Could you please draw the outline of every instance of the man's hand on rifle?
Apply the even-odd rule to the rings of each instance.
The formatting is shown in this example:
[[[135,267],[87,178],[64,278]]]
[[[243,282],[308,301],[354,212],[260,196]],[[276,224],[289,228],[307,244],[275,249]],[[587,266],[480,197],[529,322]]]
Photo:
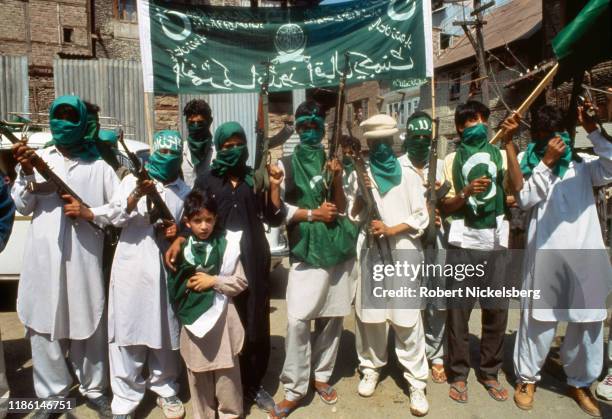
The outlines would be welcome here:
[[[12,146],[13,155],[16,160],[20,164],[23,171],[26,175],[33,175],[33,166],[31,162],[31,158],[35,155],[35,151],[24,143],[18,143]]]
[[[586,100],[583,106],[578,106],[577,110],[578,112],[578,124],[582,126],[589,134],[597,129],[598,127],[595,119],[589,116],[589,112],[592,112],[597,110],[590,101]]]
[[[127,202],[127,212],[130,213],[135,209],[139,200],[144,196],[155,191],[155,184],[153,180],[147,179],[148,180],[138,181],[138,182],[135,188],[129,196]]]
[[[167,220],[163,220],[163,223],[164,235],[167,240],[172,243],[176,238],[178,234],[178,228],[176,223],[172,221]]]
[[[371,232],[374,236],[379,237],[379,236],[390,237],[394,235],[393,229],[385,225],[382,221],[378,220],[373,220],[370,225]]]
[[[338,211],[336,205],[330,202],[324,202],[319,208],[313,211],[313,217],[315,221],[321,221],[327,223],[334,221],[338,215]]]
[[[69,217],[73,219],[80,218],[84,219],[88,221],[93,221],[94,216],[90,209],[88,208],[71,195],[65,194],[60,197],[67,203],[64,206],[64,214]]]
[[[150,179],[145,179],[147,180],[139,181],[137,185],[137,190],[139,195],[142,196],[155,192],[156,188],[155,183],[154,181]]]

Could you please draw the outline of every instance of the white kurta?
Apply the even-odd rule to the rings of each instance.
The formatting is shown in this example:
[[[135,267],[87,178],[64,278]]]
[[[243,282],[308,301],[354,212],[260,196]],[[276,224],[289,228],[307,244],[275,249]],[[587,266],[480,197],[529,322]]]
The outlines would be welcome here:
[[[419,259],[411,262],[419,264],[422,260],[422,247],[419,237],[424,233],[429,221],[421,178],[413,171],[402,165],[402,176],[400,184],[394,187],[383,196],[379,194],[377,186],[372,189],[374,198],[384,224],[390,227],[400,224],[407,224],[417,232],[403,234],[389,238],[391,249],[416,250],[413,255]],[[361,270],[360,268],[355,303],[355,309],[357,315],[363,323],[380,323],[388,321],[403,327],[413,327],[415,323],[420,317],[420,309],[401,309],[391,307],[390,302],[386,309],[367,309],[362,307],[361,296]],[[352,172],[349,182],[353,190],[357,190],[357,175]],[[374,185],[377,185],[368,167],[368,175]],[[358,241],[363,246],[366,241],[362,239]],[[356,221],[360,220],[362,214],[358,214]],[[359,255],[363,247],[356,249]],[[362,230],[361,235],[365,234]]]
[[[572,286],[570,297],[575,306],[584,306],[584,295],[590,298],[590,304],[597,303],[591,298],[599,296],[604,308],[607,292],[602,293],[602,283],[608,283],[608,292],[612,281],[612,269],[604,251],[595,253],[585,259],[577,252],[578,260],[561,260],[572,256],[571,249],[605,249],[597,214],[593,193],[593,186],[601,186],[612,182],[612,144],[596,131],[588,135],[593,144],[595,153],[599,155],[598,159],[578,163],[573,161],[562,179],[554,175],[551,169],[541,162],[534,169],[530,178],[526,180],[517,200],[522,209],[529,210],[528,217],[529,221],[523,289],[534,289],[549,290],[560,284],[552,283],[545,278],[553,278],[555,270],[545,252],[536,253],[544,249],[563,249],[567,251],[560,255],[560,264],[556,264],[558,277],[564,280],[564,286]],[[558,308],[539,308],[530,310],[532,317],[541,321],[591,322],[604,320],[606,316],[606,309],[572,309],[566,306]],[[523,300],[524,307],[532,308],[532,300]],[[571,264],[571,269],[564,269],[567,263]]]
[[[193,164],[191,160],[191,152],[188,143],[184,141],[183,148],[183,157],[181,166],[181,170],[183,174],[184,183],[185,182],[189,188],[193,188],[197,175],[196,169]],[[211,146],[202,164],[206,167],[210,167],[210,165],[216,153],[215,154],[214,146]]]
[[[349,315],[352,298],[353,282],[352,276],[355,259],[351,258],[327,269],[313,267],[303,262],[297,262],[292,263],[289,274],[286,297],[288,308],[288,314],[294,318],[302,320],[309,320],[324,317],[335,317]],[[284,178],[281,184],[281,196],[286,212],[286,224],[293,222],[293,217],[299,208],[284,201],[286,188]],[[347,211],[350,211],[354,198],[350,191],[344,188],[347,202]],[[279,159],[278,166],[284,173],[285,169],[283,163]]]
[[[137,206],[131,213],[127,213],[127,199],[136,186],[136,179],[132,174],[122,180],[118,191],[113,198],[113,205],[119,207],[121,211],[115,211],[112,224],[123,229],[116,249],[111,273],[108,316],[109,340],[121,346],[142,345],[155,349],[169,348],[178,349],[180,326],[168,299],[167,292],[166,273],[159,244],[165,249],[168,244],[164,237],[156,233],[154,226],[150,223],[145,197],[139,200]],[[178,223],[183,212],[183,202],[190,189],[183,180],[179,179],[167,185],[156,181],[156,189]]]
[[[83,220],[74,221],[65,216],[63,210],[64,201],[54,192],[41,194],[29,192],[28,181],[43,183],[44,179],[36,172],[33,176],[25,176],[18,165],[17,170],[18,175],[12,190],[12,196],[18,211],[25,215],[32,215],[32,221],[28,231],[18,292],[17,311],[20,319],[25,326],[39,333],[50,335],[51,339],[86,339],[94,333],[104,312],[105,292],[101,266],[104,236]],[[53,146],[36,151],[60,178],[91,207],[97,224],[106,225],[111,209],[107,205],[119,183],[113,169],[101,159],[93,162],[65,158]]]

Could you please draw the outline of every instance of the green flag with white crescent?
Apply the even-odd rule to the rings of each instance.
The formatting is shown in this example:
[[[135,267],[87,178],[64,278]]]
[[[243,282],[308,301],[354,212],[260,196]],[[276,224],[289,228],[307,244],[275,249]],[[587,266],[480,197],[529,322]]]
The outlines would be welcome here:
[[[387,80],[393,90],[420,86],[433,74],[432,31],[430,2],[426,0],[358,0],[336,4],[285,8],[275,7],[239,7],[217,6],[160,0],[139,0],[137,7],[145,92],[163,93],[215,93],[258,92],[265,78],[265,70],[261,63],[270,61],[269,91],[281,91],[338,85],[342,72],[343,54],[349,53],[351,68],[346,76],[348,84],[374,80]]]
[[[453,181],[455,190],[460,191],[472,181],[483,176],[491,180],[489,188],[483,192],[469,197],[464,206],[461,214],[467,227],[478,229],[495,228],[497,225],[496,218],[504,213],[503,168],[503,162],[500,150],[488,142],[486,127],[482,123],[464,130],[453,164]]]
[[[611,26],[612,18],[610,0],[590,0],[572,21],[562,29],[552,41],[552,47],[560,65],[556,81],[561,82],[580,72],[590,68],[594,65],[612,58],[612,35]]]

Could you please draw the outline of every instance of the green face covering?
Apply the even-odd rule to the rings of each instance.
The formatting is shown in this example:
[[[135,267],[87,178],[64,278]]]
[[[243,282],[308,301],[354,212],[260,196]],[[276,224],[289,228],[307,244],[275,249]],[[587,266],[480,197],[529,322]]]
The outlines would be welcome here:
[[[88,122],[88,116],[85,104],[76,96],[60,96],[52,103],[49,114],[50,118],[50,126],[53,138],[52,144],[65,150],[72,156],[88,161],[93,161],[99,159],[100,157],[95,144],[97,131],[97,122],[93,124],[93,116]],[[79,118],[78,122],[74,123],[70,121],[55,118],[56,111],[61,105],[66,105],[71,107],[76,110]]]
[[[156,133],[154,138],[153,147],[154,151],[149,158],[146,168],[151,177],[163,183],[168,183],[173,181],[178,178],[182,161],[182,140],[178,131],[170,130],[164,130]],[[166,154],[161,153],[161,149],[170,150],[170,153]]]
[[[388,143],[380,141],[382,142],[377,143],[370,155],[370,168],[381,195],[385,194],[394,187],[400,184],[401,180],[401,167],[391,147]]]
[[[487,127],[483,123],[479,123],[475,125],[468,128],[465,128],[461,136],[461,144],[465,144],[467,146],[482,146],[483,142],[487,142]]]
[[[344,175],[347,176],[351,174],[354,170],[354,159],[348,155],[344,155],[342,159],[342,163],[344,168]]]
[[[429,138],[425,137],[415,137],[413,138],[408,138],[404,141],[403,145],[403,149],[407,154],[410,160],[414,163],[419,164],[426,164],[429,158],[431,142]]]
[[[188,130],[188,136],[187,141],[191,155],[191,160],[194,166],[197,166],[201,161],[205,159],[212,142],[212,136],[210,132],[210,124],[206,121],[201,121],[199,122],[192,122],[187,124]]]
[[[487,130],[485,124],[478,124],[464,130],[453,164],[453,181],[455,190],[460,191],[473,180],[484,176],[491,180],[491,184],[486,191],[469,197],[460,214],[463,218],[466,226],[476,229],[496,228],[497,224],[497,217],[504,214],[505,204],[505,198],[503,188],[503,175],[502,158],[500,150],[489,143],[487,137]]]
[[[237,136],[241,138],[246,142],[246,135],[242,127],[238,122],[227,122],[219,126],[215,132],[214,138],[214,142],[217,153],[215,159],[212,163],[211,170],[216,176],[224,177],[228,175],[232,175],[242,179],[251,187],[254,185],[253,176],[253,171],[246,163],[249,157],[247,145],[243,145],[224,150],[221,148],[230,138]]]
[[[572,158],[571,138],[567,132],[555,132],[548,138],[541,140],[536,140],[530,143],[527,148],[520,163],[520,167],[523,175],[527,177],[531,176],[533,170],[539,163],[545,154],[548,144],[552,138],[558,136],[562,139],[566,146],[565,152],[556,163],[552,170],[555,175],[561,178],[563,178],[568,168]]]
[[[302,144],[314,146],[320,144],[323,138],[324,134],[324,121],[321,117],[314,115],[310,116],[301,116],[296,119],[296,127],[301,126],[299,125],[315,123],[318,127],[314,129],[308,129],[304,130],[299,133],[300,141]]]
[[[151,177],[163,183],[167,183],[176,179],[179,175],[181,164],[181,156],[174,153],[167,154],[163,154],[157,151],[150,156],[146,166],[146,168]]]

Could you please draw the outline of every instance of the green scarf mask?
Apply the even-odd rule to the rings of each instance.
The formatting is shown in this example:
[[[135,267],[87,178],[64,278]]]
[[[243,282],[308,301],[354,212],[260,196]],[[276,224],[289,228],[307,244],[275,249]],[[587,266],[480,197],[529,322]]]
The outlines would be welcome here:
[[[94,161],[101,158],[95,144],[97,135],[97,121],[93,115],[88,121],[88,114],[84,102],[76,96],[61,96],[54,100],[51,106],[49,114],[50,120],[50,126],[53,138],[51,144],[67,151],[70,155],[86,161]],[[55,114],[58,108],[63,105],[67,105],[75,109],[80,120],[76,123],[70,121],[55,118]]]
[[[324,119],[316,115],[312,115],[308,116],[302,116],[297,118],[295,122],[296,128],[303,124],[309,124],[314,122],[317,126],[317,128],[304,130],[299,133],[300,140],[301,144],[313,146],[321,143],[325,132],[324,127]]]
[[[237,122],[227,122],[219,126],[215,132],[214,138],[214,142],[217,153],[215,159],[212,163],[211,170],[215,175],[222,177],[229,175],[236,176],[244,181],[249,187],[253,187],[254,183],[253,176],[253,169],[246,164],[249,156],[247,145],[242,145],[229,149],[223,150],[222,147],[232,136],[239,136],[246,142],[246,135],[241,125]]]
[[[317,268],[326,268],[334,266],[355,256],[355,252],[358,227],[349,221],[348,217],[337,217],[333,223],[315,222],[301,222],[293,228],[299,228],[299,241],[291,250],[292,256],[296,259]],[[302,143],[297,146],[291,159],[294,181],[298,191],[297,205],[301,208],[312,209],[318,209],[325,199],[324,168],[326,159],[324,149],[319,145],[314,146]]]
[[[528,145],[520,164],[521,171],[525,177],[530,177],[534,168],[539,164],[545,153],[549,142],[552,138],[558,136],[562,139],[566,146],[565,152],[556,163],[552,170],[555,175],[561,178],[563,178],[567,170],[572,159],[572,155],[571,138],[567,132],[555,132],[550,138],[542,140],[535,140]]]
[[[414,163],[420,164],[424,164],[428,162],[430,151],[431,142],[430,138],[426,137],[412,137],[405,140],[402,146],[405,153],[407,153],[409,159]]]
[[[370,169],[379,191],[382,196],[394,187],[401,183],[401,168],[391,146],[387,142],[380,141],[375,145],[371,154],[370,155]]]
[[[195,167],[205,158],[212,143],[212,136],[210,130],[210,123],[203,121],[198,122],[192,122],[187,124],[188,132],[187,144],[191,153],[191,161]]]
[[[342,159],[342,163],[344,168],[344,176],[347,177],[354,171],[354,160],[351,156],[345,155],[344,155]]]
[[[182,324],[187,325],[192,324],[213,305],[215,291],[211,289],[200,292],[192,291],[187,288],[187,281],[198,272],[203,272],[213,276],[219,274],[227,244],[224,232],[215,232],[207,240],[198,240],[195,236],[190,236],[187,242],[183,245],[180,254],[184,256],[175,273],[169,272],[167,283],[169,300],[173,306],[178,317]]]
[[[489,188],[483,192],[469,197],[462,210],[462,214],[466,226],[477,229],[496,228],[496,217],[504,213],[505,198],[503,188],[503,172],[501,151],[488,142],[486,125],[478,124],[464,130],[453,164],[453,181],[455,190],[460,191],[473,180],[484,176],[492,180]]]
[[[182,159],[182,140],[178,131],[170,130],[164,130],[156,133],[154,139],[153,147],[154,151],[149,158],[146,168],[151,177],[163,183],[168,183],[173,181],[179,176]],[[163,149],[170,150],[170,153],[165,154],[159,151]]]

